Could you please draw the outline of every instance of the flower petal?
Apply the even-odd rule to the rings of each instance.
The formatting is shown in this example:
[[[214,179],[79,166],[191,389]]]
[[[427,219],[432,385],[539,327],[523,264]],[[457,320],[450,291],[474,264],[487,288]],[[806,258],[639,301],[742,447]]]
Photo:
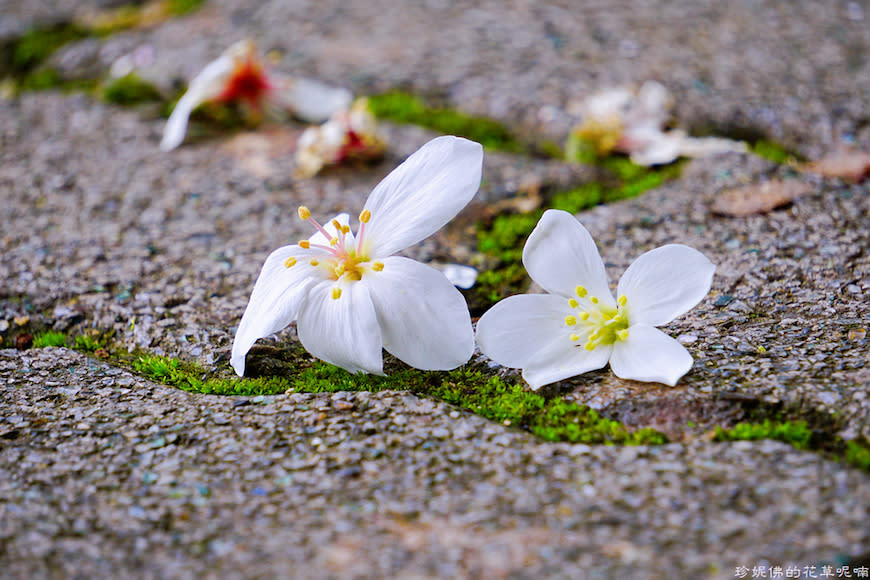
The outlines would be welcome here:
[[[165,126],[164,133],[160,146],[162,151],[170,151],[180,145],[185,135],[190,114],[199,105],[218,96],[232,71],[233,63],[232,59],[223,54],[222,56],[208,64],[199,74],[192,79],[186,92],[177,103]]]
[[[537,351],[557,338],[567,340],[570,332],[564,318],[572,312],[566,299],[560,296],[544,294],[523,294],[509,297],[499,302],[487,311],[478,321],[476,335],[478,345],[484,354],[501,365],[512,368],[525,368],[534,358]]]
[[[583,341],[573,341],[569,338],[572,331],[565,322],[565,317],[572,312],[564,297],[544,294],[524,294],[510,297],[499,302],[482,316],[477,325],[477,340],[482,352],[490,358],[504,366],[523,369],[523,377],[533,389],[605,366],[611,350],[610,346],[601,346],[590,352],[582,348]]]
[[[700,302],[709,291],[716,266],[698,251],[684,245],[672,244],[652,250],[642,255],[631,264],[620,280],[617,295],[626,295],[630,324],[642,323],[657,326],[664,324],[683,314]]]
[[[693,359],[686,349],[677,341],[654,327],[644,324],[629,326],[627,339],[615,342],[610,360],[611,369],[619,378],[648,382],[656,382],[672,386],[685,374],[690,370],[693,364]]]
[[[306,350],[314,356],[353,373],[360,371],[383,375],[382,344],[381,333],[370,295],[365,284],[354,282],[341,284],[332,280],[325,280],[310,287],[306,298],[300,307],[297,324],[299,338]],[[341,287],[341,297],[334,299],[332,292],[335,287]]]
[[[353,100],[353,94],[348,89],[330,86],[315,80],[306,78],[281,76],[273,74],[273,80],[277,86],[271,97],[280,106],[292,112],[294,116],[304,121],[312,123],[321,123],[326,121],[335,113],[349,109]]]
[[[546,210],[526,242],[523,252],[523,263],[531,278],[549,292],[568,297],[575,296],[575,288],[579,285],[585,287],[589,295],[598,297],[602,304],[613,307],[615,302],[610,292],[605,267],[591,236],[584,226],[570,213],[559,210]]]
[[[590,352],[583,347],[581,342],[573,342],[565,337],[550,342],[547,346],[538,350],[532,360],[523,370],[522,375],[533,390],[545,385],[601,368],[606,365],[613,348],[609,345],[600,345]]]
[[[468,203],[478,190],[481,179],[483,153],[481,144],[457,137],[443,136],[432,140],[413,154],[376,186],[363,208],[371,211],[371,219],[366,225],[366,244],[370,257],[377,258],[389,256],[433,234],[451,219]]]
[[[268,256],[257,279],[248,304],[236,333],[232,350],[231,363],[238,375],[243,377],[245,368],[245,356],[257,339],[265,337],[284,328],[296,319],[301,302],[305,299],[308,287],[322,277],[317,275],[316,269],[310,266],[306,258],[311,254],[296,245],[281,247]],[[288,268],[285,262],[290,258],[296,259],[297,263]]]
[[[384,348],[399,359],[416,368],[427,370],[450,370],[468,361],[474,351],[474,340],[470,317],[464,297],[443,274],[432,268],[408,258],[394,256],[383,259],[384,268],[381,272],[368,271],[360,281],[368,287],[382,333]]]

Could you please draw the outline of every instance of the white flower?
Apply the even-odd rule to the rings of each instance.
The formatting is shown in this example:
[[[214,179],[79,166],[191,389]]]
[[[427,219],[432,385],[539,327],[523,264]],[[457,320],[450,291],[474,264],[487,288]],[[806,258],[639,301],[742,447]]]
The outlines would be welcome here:
[[[210,63],[191,80],[187,91],[177,103],[167,122],[160,146],[162,150],[169,151],[180,145],[184,138],[190,115],[197,106],[209,101],[224,102],[242,102],[251,107],[253,111],[260,112],[263,108],[285,110],[306,121],[321,122],[337,111],[347,109],[352,100],[352,94],[345,89],[330,87],[316,81],[289,77],[267,72],[253,41],[243,40],[232,45],[218,58]]]
[[[298,139],[296,153],[297,173],[303,177],[313,177],[325,166],[339,164],[347,160],[373,160],[382,157],[386,148],[385,141],[378,128],[376,120],[368,108],[367,99],[358,99],[348,111],[338,111],[322,126],[307,128]]]
[[[667,245],[645,253],[631,264],[619,282],[616,301],[611,294],[604,264],[588,231],[568,212],[548,209],[530,235],[523,250],[523,262],[531,278],[551,294],[531,294],[512,296],[498,303],[481,317],[477,326],[477,340],[482,352],[503,366],[523,369],[523,378],[534,388],[609,365],[619,378],[663,383],[673,386],[693,365],[692,357],[682,345],[656,328],[685,313],[699,302],[709,291],[715,266],[697,250],[681,245]]]
[[[230,360],[238,375],[244,374],[246,353],[258,338],[265,337],[296,321],[299,339],[311,355],[351,371],[383,374],[382,347],[411,366],[429,370],[448,370],[465,363],[473,352],[473,333],[466,303],[459,291],[439,271],[407,258],[392,255],[436,232],[472,199],[480,184],[483,154],[480,144],[447,135],[430,141],[391,173],[372,191],[360,215],[360,226],[356,236],[350,231],[347,214],[341,214],[324,227],[312,219],[308,210],[301,206],[298,215],[319,230],[313,237],[274,251],[266,260],[237,331]]]
[[[680,157],[698,157],[727,152],[747,152],[745,143],[719,138],[693,138],[680,130],[664,131],[673,99],[663,85],[654,81],[646,81],[636,93],[625,87],[607,90],[589,97],[581,106],[582,121],[573,131],[568,143],[569,157],[576,158],[576,149],[582,142],[591,145],[600,157],[615,151],[628,154],[634,164],[646,166],[670,163]]]

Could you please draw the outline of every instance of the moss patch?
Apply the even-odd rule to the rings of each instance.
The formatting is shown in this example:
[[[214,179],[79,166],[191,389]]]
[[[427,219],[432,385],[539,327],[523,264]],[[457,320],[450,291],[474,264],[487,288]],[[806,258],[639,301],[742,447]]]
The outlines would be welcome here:
[[[716,428],[713,435],[713,441],[737,441],[744,440],[753,441],[767,439],[782,441],[802,450],[809,450],[822,452],[836,460],[842,460],[864,471],[870,471],[870,446],[861,441],[855,440],[846,441],[839,437],[812,429],[807,422],[802,420],[784,421],[767,419],[761,422],[747,422],[739,423],[730,429]]]
[[[376,117],[400,123],[420,125],[447,134],[461,136],[481,143],[487,150],[515,153],[529,153],[529,147],[523,144],[513,133],[500,123],[488,118],[470,116],[456,110],[440,107],[430,107],[419,97],[403,92],[394,91],[388,93],[368,97],[369,108]]]
[[[210,372],[194,363],[150,354],[122,355],[120,361],[138,373],[153,380],[192,392],[222,395],[273,395],[289,391],[310,393],[348,391],[409,391],[419,395],[440,400],[490,419],[528,431],[546,440],[598,444],[661,444],[668,441],[663,434],[649,428],[630,432],[619,422],[602,417],[587,407],[528,391],[521,384],[510,383],[469,366],[446,372],[421,371],[396,364],[387,377],[359,374],[354,375],[332,365],[311,359],[294,350],[289,356],[298,361],[296,369],[285,369],[281,376],[241,378]]]
[[[161,100],[161,95],[158,89],[153,85],[142,79],[136,73],[132,72],[124,76],[113,80],[106,85],[103,89],[103,97],[106,101],[127,106],[135,105],[147,102],[157,101]]]
[[[782,164],[793,163],[799,160],[797,155],[791,152],[781,145],[768,140],[758,140],[750,145],[751,152],[758,156],[778,164]]]
[[[44,331],[46,332],[39,333],[34,336],[33,343],[33,348],[55,347],[66,346],[67,338],[63,332],[51,331]]]

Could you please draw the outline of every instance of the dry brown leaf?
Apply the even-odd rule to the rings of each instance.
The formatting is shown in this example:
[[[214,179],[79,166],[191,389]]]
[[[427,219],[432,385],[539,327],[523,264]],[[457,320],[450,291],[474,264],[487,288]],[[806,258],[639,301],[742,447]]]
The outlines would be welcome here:
[[[829,154],[817,161],[804,165],[801,170],[829,177],[837,177],[857,182],[870,177],[870,152],[854,150],[840,150]]]
[[[787,204],[810,189],[807,184],[798,180],[772,180],[758,184],[752,184],[726,190],[719,194],[712,206],[713,212],[727,216],[740,217],[767,212]]]

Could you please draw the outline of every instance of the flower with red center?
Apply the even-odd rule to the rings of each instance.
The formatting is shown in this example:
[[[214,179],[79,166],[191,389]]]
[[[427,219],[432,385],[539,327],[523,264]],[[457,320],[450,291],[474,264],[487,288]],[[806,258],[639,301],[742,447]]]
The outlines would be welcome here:
[[[232,349],[231,364],[240,376],[244,374],[246,354],[257,339],[270,335],[296,320],[299,339],[311,355],[350,371],[383,374],[382,348],[413,367],[430,370],[448,370],[465,363],[472,354],[474,345],[470,316],[463,296],[441,272],[408,258],[392,255],[436,232],[472,199],[480,184],[483,154],[481,144],[448,135],[430,141],[392,172],[371,193],[359,217],[360,224],[356,236],[350,229],[348,214],[341,214],[323,226],[313,219],[308,208],[299,207],[299,217],[316,228],[312,237],[274,251],[266,260],[237,331]]]
[[[285,110],[302,119],[311,122],[323,122],[334,113],[349,108],[353,95],[345,89],[331,87],[310,79],[296,78],[267,71],[259,56],[255,44],[250,40],[243,40],[232,45],[217,59],[208,64],[202,71],[191,80],[187,91],[177,103],[166,125],[160,146],[162,150],[169,151],[180,145],[184,138],[189,118],[194,109],[205,102],[217,102],[221,103],[242,102],[257,114],[265,110]]]

